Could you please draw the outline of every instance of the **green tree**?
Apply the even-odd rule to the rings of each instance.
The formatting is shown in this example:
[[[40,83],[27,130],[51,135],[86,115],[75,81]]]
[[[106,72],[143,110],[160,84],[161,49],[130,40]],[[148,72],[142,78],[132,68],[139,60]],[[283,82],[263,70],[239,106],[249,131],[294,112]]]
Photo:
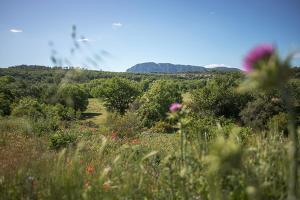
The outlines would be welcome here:
[[[14,97],[11,91],[7,86],[15,81],[12,77],[8,76],[3,76],[1,77],[0,78],[0,116],[9,115],[11,111],[11,105],[14,99]]]
[[[138,113],[142,120],[143,125],[149,127],[153,126],[155,122],[166,119],[170,104],[176,102],[180,103],[182,100],[181,94],[178,85],[171,82],[172,81],[159,80],[154,83],[153,84],[150,88],[142,97],[140,101],[141,106],[138,110]]]
[[[59,88],[57,93],[58,101],[58,102],[67,107],[71,107],[72,108],[76,111],[82,111],[86,110],[88,103],[88,94],[83,90],[76,84],[64,84],[60,87]]]
[[[253,101],[247,103],[246,107],[242,110],[240,114],[242,122],[248,126],[256,130],[262,130],[267,128],[268,122],[273,116],[279,114],[280,112],[284,112],[284,108],[283,103],[280,98],[269,95],[262,95],[258,97]]]
[[[101,87],[95,87],[99,90],[94,92],[95,95],[96,93],[98,98],[99,97],[103,99],[104,100],[104,104],[107,109],[111,111],[115,111],[123,115],[125,113],[129,106],[129,104],[133,102],[140,93],[140,89],[136,83],[127,79],[121,78],[111,78],[113,79],[109,79],[103,83]]]
[[[233,118],[237,119],[241,110],[252,97],[248,94],[241,94],[236,91],[237,79],[233,76],[225,76],[223,77],[218,77],[210,81],[201,89],[195,90],[191,94],[191,98],[192,100],[190,106],[193,112],[199,115],[205,115],[224,116],[229,118]]]

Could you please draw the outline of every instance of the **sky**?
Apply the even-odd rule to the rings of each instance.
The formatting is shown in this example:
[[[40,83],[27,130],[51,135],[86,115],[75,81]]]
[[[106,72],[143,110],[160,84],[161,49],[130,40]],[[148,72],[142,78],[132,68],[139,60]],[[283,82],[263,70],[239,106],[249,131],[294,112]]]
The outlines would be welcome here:
[[[270,43],[276,45],[282,58],[292,52],[300,51],[300,0],[0,0],[0,67],[5,67],[22,64],[31,64],[51,66],[58,65],[50,57],[54,55],[57,60],[63,60],[62,65],[70,65],[108,71],[124,71],[135,64],[145,62],[153,62],[207,66],[221,65],[241,68],[243,64],[243,58],[251,48],[260,43]],[[293,65],[300,65],[300,53],[293,60]],[[75,24],[76,28],[76,37],[71,38],[72,28]],[[74,43],[78,44],[79,48],[74,48]]]

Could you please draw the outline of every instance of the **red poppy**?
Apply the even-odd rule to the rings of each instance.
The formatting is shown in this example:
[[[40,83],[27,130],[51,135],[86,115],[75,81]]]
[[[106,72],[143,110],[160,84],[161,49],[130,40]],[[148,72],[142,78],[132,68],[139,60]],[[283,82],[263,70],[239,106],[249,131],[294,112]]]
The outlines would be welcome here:
[[[86,167],[86,173],[91,174],[95,172],[95,168],[93,166],[89,165]]]

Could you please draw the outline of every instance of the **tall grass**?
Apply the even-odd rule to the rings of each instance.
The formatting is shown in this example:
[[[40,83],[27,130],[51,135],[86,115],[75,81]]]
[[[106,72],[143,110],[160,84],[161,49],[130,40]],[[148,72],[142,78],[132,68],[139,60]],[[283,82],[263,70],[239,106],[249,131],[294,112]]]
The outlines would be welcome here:
[[[96,134],[81,138],[80,142],[75,146],[56,151],[43,149],[38,158],[32,158],[29,165],[19,164],[13,173],[8,174],[2,171],[0,175],[0,199],[215,199],[285,199],[287,195],[287,182],[286,178],[288,174],[287,139],[269,132],[271,136],[267,138],[262,135],[251,134],[244,140],[236,128],[229,135],[220,133],[216,138],[205,141],[202,138],[184,141],[186,144],[185,148],[180,148],[181,138],[176,135],[171,135],[172,139],[157,143],[167,136],[139,136],[139,143],[132,143],[128,140],[116,140]],[[14,138],[10,138],[9,142],[13,142]],[[1,146],[1,151],[6,147]]]

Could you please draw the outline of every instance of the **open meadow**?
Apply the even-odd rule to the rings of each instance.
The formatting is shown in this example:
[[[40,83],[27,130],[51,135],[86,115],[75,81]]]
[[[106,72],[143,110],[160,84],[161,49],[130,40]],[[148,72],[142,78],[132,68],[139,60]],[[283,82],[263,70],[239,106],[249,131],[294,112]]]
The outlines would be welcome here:
[[[0,0],[0,200],[300,200],[300,0],[83,0]]]
[[[0,121],[0,199],[286,199],[289,179],[289,158],[288,154],[290,142],[288,138],[287,125],[288,121],[286,111],[279,92],[274,91],[267,93],[239,93],[237,89],[245,77],[240,73],[219,73],[213,72],[205,76],[191,75],[183,79],[181,75],[132,74],[99,72],[76,69],[60,69],[40,68],[34,67],[0,69],[1,77],[1,111],[3,115]],[[295,68],[295,72],[289,83],[295,107],[299,106],[299,90],[300,86],[299,73]],[[85,79],[90,76],[97,77],[90,80]],[[25,79],[23,74],[30,74]]]

